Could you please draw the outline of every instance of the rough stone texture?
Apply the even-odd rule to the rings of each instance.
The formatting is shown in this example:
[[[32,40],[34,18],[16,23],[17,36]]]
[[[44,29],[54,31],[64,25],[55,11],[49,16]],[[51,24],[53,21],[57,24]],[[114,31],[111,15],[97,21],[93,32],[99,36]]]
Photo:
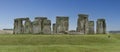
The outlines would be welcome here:
[[[15,19],[14,22],[14,34],[18,34],[23,33],[23,28],[22,21],[19,17],[19,19]]]
[[[68,31],[69,25],[69,17],[61,16],[57,16],[56,19],[56,27],[57,31],[55,32],[59,33],[63,33],[67,31]]]
[[[53,34],[57,33],[56,24],[54,22],[53,27]]]
[[[44,25],[43,21],[48,19],[46,18],[48,17],[37,17],[34,19],[38,19],[39,23],[41,26],[41,32],[42,32]]]
[[[24,27],[22,21],[22,19],[18,19],[18,34],[20,34],[24,33]]]
[[[43,34],[51,34],[51,21],[49,20],[44,20],[43,23],[43,29],[42,30]]]
[[[17,34],[18,30],[17,27],[18,29],[18,22],[15,18],[14,21],[14,27],[13,34]]]
[[[88,22],[89,26],[89,33],[87,34],[94,34],[94,21],[90,21]]]
[[[38,19],[36,19],[32,22],[33,28],[33,34],[37,34],[41,33],[42,29],[41,31],[41,25],[42,27],[41,23],[42,21]]]
[[[26,18],[24,26],[24,33],[30,34],[31,32],[32,34],[32,24],[30,20],[28,19],[30,18]]]
[[[37,17],[36,17],[34,22],[33,20],[33,33],[38,34],[46,34],[51,33],[51,21],[49,19],[48,21],[46,17]]]
[[[44,34],[42,33],[46,34],[50,34],[51,32],[51,22],[49,19],[48,21],[46,17],[36,17],[34,21],[32,22],[28,19],[30,18],[20,18],[14,19],[14,28],[13,33],[15,34],[19,34],[28,33],[26,34],[30,33],[39,34]]]
[[[88,34],[88,15],[84,14],[79,14],[78,16],[77,27],[76,31],[81,33],[82,34]]]
[[[96,33],[99,34],[105,34],[106,32],[106,24],[105,19],[98,19],[97,22]]]
[[[17,29],[17,24],[18,22],[15,18],[14,21],[14,27],[13,34],[17,34],[18,30]]]
[[[25,21],[29,21],[29,18],[16,18],[18,19],[14,19],[14,34],[18,34],[29,33],[25,31],[29,31],[28,29],[24,29],[27,28],[27,25],[25,25],[24,26],[23,21],[27,22]],[[28,28],[29,28],[29,27],[28,26]]]
[[[53,33],[51,31],[51,21],[46,18],[48,17],[35,17],[35,19],[32,23],[29,18],[18,18],[14,19],[14,28],[13,33],[16,34],[24,34],[22,33],[26,34],[24,33],[29,34],[30,33],[37,34],[94,34],[95,33],[94,30],[94,21],[88,21],[88,15],[84,14],[79,14],[78,17],[77,26],[76,31],[68,31],[69,25],[69,17],[63,16],[57,16],[56,18],[56,22],[57,23],[53,24]],[[106,32],[106,24],[105,19],[98,19],[97,22],[96,33],[99,34],[105,34]]]

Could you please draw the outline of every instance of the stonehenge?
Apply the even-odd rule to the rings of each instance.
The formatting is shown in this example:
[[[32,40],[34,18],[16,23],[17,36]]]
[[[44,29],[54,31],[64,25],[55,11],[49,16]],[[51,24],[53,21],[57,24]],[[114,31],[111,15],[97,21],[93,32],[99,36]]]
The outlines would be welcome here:
[[[56,25],[52,28],[57,28],[52,30],[55,31],[56,30],[55,34],[56,33],[66,33],[64,32],[68,31],[69,25],[69,17],[63,16],[57,16],[56,19]]]
[[[88,24],[89,27],[88,34],[94,34],[95,33],[94,30],[94,21],[89,21]]]
[[[31,23],[29,19],[30,18],[16,18],[18,19],[14,19],[14,29],[13,33],[16,34],[31,33],[32,31],[31,26],[32,28]],[[25,23],[22,22],[25,21]]]
[[[14,28],[13,33],[16,34],[96,34],[94,33],[99,34],[105,34],[106,32],[106,23],[105,19],[98,19],[96,23],[96,32],[95,30],[95,26],[94,21],[89,20],[89,15],[85,14],[78,14],[77,25],[76,30],[74,30],[70,31],[69,28],[69,17],[67,16],[56,16],[56,23],[53,23],[53,24],[50,22],[52,21],[46,18],[48,17],[35,17],[34,21],[31,21],[28,17],[24,18],[18,18],[14,19]],[[52,25],[52,27],[51,28],[51,23]]]
[[[97,25],[96,24],[97,29],[96,27],[96,33],[99,34],[105,34],[106,32],[106,24],[105,19],[97,19],[97,23],[96,21]]]
[[[84,34],[88,34],[88,15],[84,14],[78,14],[78,15],[77,28],[77,30],[76,31],[81,33]]]
[[[56,24],[54,22],[52,29],[53,27],[53,32],[54,34],[58,32],[57,31]]]
[[[35,17],[35,19],[32,23],[29,19],[30,18],[20,18],[14,19],[14,32],[12,33],[17,34],[32,34],[30,33],[39,34],[44,34],[42,33],[46,34],[50,34],[51,32],[51,21],[49,20],[45,17]],[[25,23],[22,22],[25,21]]]
[[[46,18],[48,17],[35,17],[35,19],[32,23],[33,27],[32,27],[34,35],[35,34],[44,34],[42,33],[46,34],[50,34],[51,32],[51,21]]]

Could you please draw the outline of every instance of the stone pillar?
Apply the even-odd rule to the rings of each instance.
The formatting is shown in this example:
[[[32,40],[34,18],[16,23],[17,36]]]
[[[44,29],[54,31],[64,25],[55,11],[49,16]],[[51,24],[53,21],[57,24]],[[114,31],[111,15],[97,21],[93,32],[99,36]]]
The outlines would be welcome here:
[[[18,20],[16,19],[14,19],[14,27],[13,34],[17,34],[18,32]]]
[[[88,24],[89,28],[89,33],[87,34],[94,34],[94,21],[90,21],[88,22],[89,26]]]
[[[35,34],[37,34],[41,33],[41,20],[37,19],[35,19],[32,23],[33,29],[33,33]]]
[[[43,21],[48,19],[46,18],[48,17],[35,17],[35,20],[36,18],[39,22],[40,27],[41,25],[41,33],[42,31],[44,26]]]
[[[105,34],[106,32],[106,24],[105,19],[98,19],[96,23],[97,23],[96,32],[98,34]]]
[[[49,20],[43,20],[43,29],[42,30],[43,34],[51,34],[51,21]]]
[[[30,20],[28,19],[30,18],[26,18],[25,20],[24,29],[24,33],[30,34],[31,32],[32,34],[32,24]]]
[[[56,25],[57,33],[64,33],[64,32],[68,31],[69,25],[69,17],[61,16],[57,16],[56,19]]]
[[[53,34],[56,34],[57,33],[56,24],[54,22],[53,27]]]
[[[29,19],[30,18],[16,18],[18,19],[14,19],[14,34],[19,34],[28,33],[28,31],[30,32],[33,31],[29,29],[32,29],[31,24],[30,26],[31,23]],[[25,19],[25,24],[23,24],[23,22]]]
[[[35,17],[35,21],[33,21],[33,33],[38,34],[43,34],[44,22],[43,24],[44,20],[47,20],[47,17]]]
[[[77,27],[76,31],[81,33],[82,34],[88,34],[88,15],[84,14],[79,14],[78,16]]]
[[[24,33],[24,29],[21,17],[19,20],[18,18],[18,29],[17,27],[18,31],[18,34],[23,34]]]

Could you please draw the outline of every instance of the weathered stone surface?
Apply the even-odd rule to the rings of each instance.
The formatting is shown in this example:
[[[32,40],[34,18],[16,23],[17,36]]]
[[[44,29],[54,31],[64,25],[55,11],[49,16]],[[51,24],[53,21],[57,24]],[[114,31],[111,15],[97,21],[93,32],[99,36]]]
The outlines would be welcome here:
[[[32,22],[33,28],[33,34],[37,34],[41,33],[42,30],[41,29],[42,23],[41,25],[42,21],[38,19],[36,19]]]
[[[27,34],[29,33],[40,34],[44,34],[42,33],[46,34],[51,33],[51,22],[49,19],[48,21],[46,17],[36,17],[34,21],[32,22],[28,19],[30,18],[18,18],[14,20],[14,34],[18,34],[27,33]]]
[[[22,21],[22,19],[18,19],[18,34],[20,34],[24,33],[24,27]]]
[[[88,24],[89,28],[89,33],[87,34],[94,34],[94,21],[90,21],[88,22],[89,26]]]
[[[42,34],[43,32],[42,33],[44,25],[43,21],[48,19],[46,18],[48,17],[37,17],[34,19],[38,19],[39,23],[40,26],[41,24],[41,27],[40,27]]]
[[[31,32],[32,34],[32,24],[30,20],[28,19],[30,18],[26,18],[24,26],[24,33],[30,34]]]
[[[43,23],[43,29],[42,30],[43,34],[51,34],[51,21],[49,20],[44,20]]]
[[[23,33],[23,29],[22,20],[20,19],[15,19],[14,22],[14,34],[18,34]]]
[[[105,34],[106,32],[106,24],[105,19],[98,19],[96,23],[97,23],[96,32],[98,34]]]
[[[88,15],[84,14],[79,14],[78,17],[77,26],[77,30],[76,28],[77,32],[79,32],[83,34],[88,34]]]
[[[14,27],[13,34],[17,34],[18,32],[18,20],[16,19],[14,19]]]
[[[13,33],[16,34],[21,34],[25,33],[29,34],[27,33],[39,34],[94,34],[95,33],[94,30],[94,21],[88,21],[88,15],[84,14],[79,14],[78,17],[77,26],[76,31],[68,31],[69,25],[69,17],[63,16],[57,16],[56,18],[56,22],[57,23],[53,24],[53,32],[51,33],[51,21],[46,18],[48,17],[35,17],[35,19],[32,23],[29,18],[18,18],[14,19],[14,28]],[[105,19],[98,19],[97,22],[96,33],[99,34],[105,34],[106,32],[106,24]]]
[[[36,17],[34,22],[33,20],[33,33],[40,34],[46,34],[51,33],[51,21],[49,20],[45,17]]]
[[[61,16],[57,16],[56,19],[56,27],[57,31],[55,32],[59,33],[63,33],[67,31],[68,31],[69,25],[69,17]]]
[[[14,34],[21,34],[25,33],[26,29],[25,31],[25,27],[23,23],[24,20],[29,20],[29,18],[16,18],[18,19],[14,19]]]
[[[53,25],[53,34],[56,34],[57,33],[57,29],[55,28],[57,28],[55,22]]]

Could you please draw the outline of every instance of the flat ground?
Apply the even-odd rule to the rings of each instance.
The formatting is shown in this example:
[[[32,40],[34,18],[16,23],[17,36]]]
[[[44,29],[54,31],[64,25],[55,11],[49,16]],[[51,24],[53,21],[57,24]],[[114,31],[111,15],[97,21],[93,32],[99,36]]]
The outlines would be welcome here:
[[[108,38],[108,35],[34,35],[26,34],[24,35],[0,35],[0,52],[120,52],[120,35],[109,35],[112,37]]]

